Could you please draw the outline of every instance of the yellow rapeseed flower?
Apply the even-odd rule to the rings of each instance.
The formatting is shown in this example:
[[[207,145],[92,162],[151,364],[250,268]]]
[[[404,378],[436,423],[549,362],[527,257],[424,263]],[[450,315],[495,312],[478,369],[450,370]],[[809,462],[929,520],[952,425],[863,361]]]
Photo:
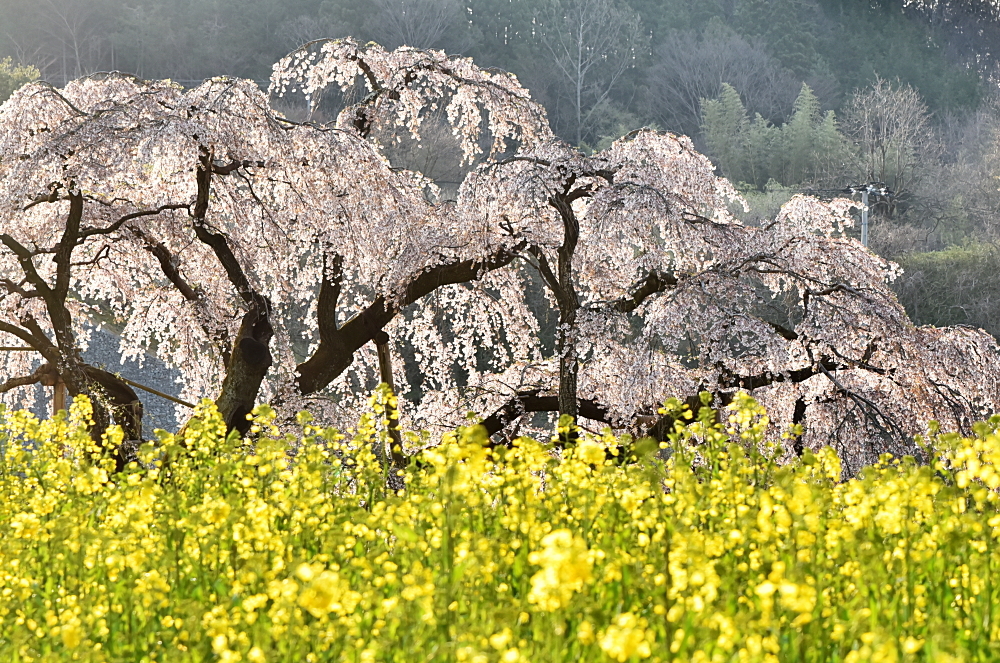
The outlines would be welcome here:
[[[635,656],[642,658],[648,658],[651,654],[650,643],[652,639],[652,633],[647,633],[644,621],[639,619],[630,611],[616,616],[612,623],[599,638],[599,644],[602,650],[611,658],[622,663]]]
[[[585,541],[567,529],[559,529],[545,536],[541,541],[542,549],[529,554],[529,563],[543,567],[531,577],[531,589],[528,595],[528,601],[544,611],[553,611],[565,606],[569,601],[574,592],[582,591],[583,585],[591,579],[592,560]]]
[[[360,594],[350,589],[346,581],[340,578],[337,572],[326,570],[315,575],[299,594],[298,604],[315,617],[322,617],[332,612],[341,615],[352,613],[362,598]]]

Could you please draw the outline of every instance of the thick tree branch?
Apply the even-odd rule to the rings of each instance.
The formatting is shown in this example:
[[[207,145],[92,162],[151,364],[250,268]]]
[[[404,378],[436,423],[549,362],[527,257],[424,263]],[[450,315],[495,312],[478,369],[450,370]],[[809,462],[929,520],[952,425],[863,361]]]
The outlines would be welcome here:
[[[132,233],[143,242],[144,246],[157,260],[165,277],[173,284],[186,300],[195,302],[200,300],[198,291],[185,280],[178,269],[178,259],[170,251],[163,242],[158,242],[138,228],[131,228]]]
[[[559,411],[559,400],[557,395],[539,396],[539,389],[519,393],[495,412],[480,423],[486,428],[489,437],[501,431],[509,424],[525,413]],[[612,423],[607,409],[593,400],[581,399],[578,404],[580,416],[608,424]]]
[[[792,341],[796,340],[800,337],[794,330],[774,322],[766,320],[761,320],[766,324],[770,326],[778,335],[787,340]]]
[[[114,233],[127,223],[135,219],[144,217],[155,216],[165,211],[172,210],[190,209],[190,204],[166,204],[155,209],[138,211],[123,216],[113,223],[108,226],[101,228],[85,228],[79,232],[79,238],[78,242],[92,236],[105,235]]]
[[[626,297],[609,302],[605,306],[612,310],[623,313],[630,313],[642,305],[645,300],[654,294],[663,292],[678,285],[679,281],[673,272],[665,273],[657,271],[651,271],[645,279],[631,289],[632,294]]]
[[[226,375],[216,404],[229,429],[245,434],[250,424],[246,417],[253,409],[262,382],[273,362],[269,344],[274,332],[270,320],[271,302],[253,288],[225,235],[208,229],[206,218],[210,199],[213,170],[211,151],[203,147],[197,174],[197,198],[191,213],[193,227],[199,240],[211,248],[235,288],[248,307],[232,350],[226,360]]]
[[[576,177],[595,177],[603,179],[613,185],[617,170],[606,168],[594,168],[584,167],[575,169]],[[553,164],[552,160],[529,156],[513,156],[495,162],[490,166],[495,168],[512,163],[521,162],[525,162],[540,166],[544,168],[551,168]],[[634,186],[633,183],[626,182],[623,186]],[[574,199],[578,197],[583,197],[580,195],[574,195]],[[587,193],[581,195],[589,195],[589,190]],[[593,163],[592,159],[589,163]]]
[[[51,340],[48,337],[36,319],[29,315],[25,315],[20,321],[22,325],[29,333],[32,340],[28,341],[30,345],[40,352],[44,353],[48,351],[58,351],[57,345]]]
[[[223,363],[228,365],[231,357],[231,345],[228,333],[224,324],[212,324],[212,320],[205,308],[205,301],[201,291],[197,286],[192,286],[183,276],[180,272],[179,266],[180,260],[163,242],[158,242],[140,229],[134,227],[130,227],[131,232],[143,242],[143,246],[156,258],[163,274],[181,294],[184,299],[199,307],[202,313],[201,326],[207,337],[214,341],[223,359]]]
[[[721,390],[741,389],[750,391],[774,384],[786,382],[795,384],[800,383],[815,375],[833,370],[842,370],[850,367],[825,357],[813,365],[782,373],[765,373],[756,375],[742,376],[724,372],[720,377],[718,387]]]
[[[22,340],[30,347],[41,354],[48,361],[54,364],[58,362],[60,356],[57,348],[44,332],[36,320],[30,316],[25,316],[21,321],[23,328],[4,322],[0,322],[0,331],[14,336]]]
[[[375,337],[401,310],[442,286],[473,281],[484,273],[506,266],[525,249],[526,243],[522,242],[514,246],[501,248],[485,259],[472,259],[439,265],[421,273],[410,281],[398,298],[391,301],[381,294],[363,311],[340,326],[325,324],[320,327],[320,344],[310,358],[297,366],[299,390],[304,396],[321,390],[350,366],[355,352]],[[324,307],[317,311],[317,315],[324,317],[336,315]]]
[[[11,236],[5,233],[0,235],[0,243],[2,243],[16,256],[28,282],[44,296],[51,291],[49,284],[40,276],[33,263],[33,258],[35,254],[21,244]]]
[[[71,193],[69,197],[70,201],[70,207],[61,239],[57,246],[53,261],[56,266],[56,276],[53,290],[61,307],[68,294],[71,277],[72,252],[79,243],[84,208],[82,195]],[[54,312],[50,310],[50,315]]]
[[[218,165],[214,163],[211,165],[212,173],[222,175],[228,175],[242,167],[243,168],[250,167],[254,163],[247,160],[241,161],[234,160],[226,164]],[[259,168],[264,166],[264,162],[257,162],[256,164]]]
[[[717,390],[725,405],[731,400],[733,390],[743,389],[748,391],[780,382],[800,383],[813,376],[820,374],[830,375],[829,371],[848,368],[831,360],[825,359],[815,365],[784,373],[774,374],[770,373],[752,376],[739,376],[731,375],[720,379]],[[558,396],[539,396],[539,389],[519,393],[482,422],[490,437],[524,414],[532,412],[560,411]],[[579,403],[579,416],[614,425],[605,406],[596,401],[581,399]],[[673,428],[674,416],[667,415],[659,418],[638,418],[650,424],[645,434],[662,440]],[[698,394],[694,394],[684,401],[696,414],[701,405]]]
[[[10,293],[18,295],[24,299],[36,298],[41,296],[37,290],[25,290],[22,286],[27,279],[20,284],[15,283],[8,279],[0,279],[0,285]]]
[[[200,158],[201,166],[197,171],[198,189],[196,202],[192,211],[193,225],[197,238],[212,249],[231,282],[241,297],[247,304],[260,306],[264,304],[263,298],[252,286],[230,245],[227,237],[223,234],[212,231],[207,227],[206,220],[207,210],[210,198],[212,169],[211,162],[211,155],[206,149]]]
[[[331,257],[324,253],[324,271],[318,295],[317,308],[317,319],[320,338],[330,338],[338,331],[337,308],[341,292],[343,273],[343,255],[335,254]]]
[[[897,441],[905,443],[909,437],[895,420],[885,414],[874,402],[842,384],[826,367],[820,366],[822,372],[834,385],[840,391],[857,405],[864,413],[866,417],[876,428],[889,435],[895,437]],[[884,426],[881,422],[885,422]]]
[[[62,182],[55,182],[50,185],[52,188],[48,194],[40,195],[35,198],[22,209],[22,211],[26,211],[39,204],[56,202],[60,198],[58,193],[62,186]]]
[[[583,187],[574,191],[575,175],[571,175],[565,179],[564,193],[550,197],[549,204],[559,212],[564,227],[563,240],[557,252],[558,259],[557,272],[559,290],[555,293],[559,304],[560,314],[556,338],[556,348],[559,364],[559,413],[576,419],[579,415],[578,382],[579,365],[575,345],[577,315],[580,305],[573,274],[575,250],[579,241],[580,225],[572,207],[573,199],[589,195],[589,188]],[[567,444],[574,442],[577,434],[572,429],[562,440]]]
[[[552,270],[542,249],[536,245],[532,245],[528,248],[528,252],[535,257],[537,263],[536,267],[543,280],[557,298],[560,292],[559,282]]]
[[[18,387],[41,383],[44,382],[49,373],[54,370],[51,364],[45,363],[27,376],[14,377],[9,379],[0,385],[0,393],[6,393]]]

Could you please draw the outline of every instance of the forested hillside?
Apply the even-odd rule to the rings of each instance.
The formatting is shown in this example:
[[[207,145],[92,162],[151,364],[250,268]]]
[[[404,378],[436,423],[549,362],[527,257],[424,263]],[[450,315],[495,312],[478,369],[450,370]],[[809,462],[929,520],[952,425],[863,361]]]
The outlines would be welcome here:
[[[916,87],[933,113],[955,113],[975,108],[985,95],[979,74],[992,74],[997,64],[987,45],[996,30],[992,22],[977,18],[975,2],[953,2],[923,10],[898,0],[864,2],[838,0],[470,0],[78,0],[4,0],[0,21],[3,54],[41,69],[46,79],[57,84],[93,71],[115,70],[190,83],[221,74],[266,81],[273,62],[309,39],[351,35],[392,48],[403,44],[471,55],[485,66],[497,66],[517,74],[549,110],[561,135],[593,142],[623,126],[651,123],[692,136],[700,126],[700,99],[717,97],[724,81],[737,89],[750,111],[778,124],[788,119],[803,81],[810,86],[823,109],[842,110],[855,89],[867,86],[876,75]],[[570,34],[583,50],[571,49]]]
[[[587,151],[603,148],[631,129],[649,126],[689,135],[751,202],[749,221],[772,214],[798,190],[829,194],[851,184],[881,181],[895,194],[873,204],[872,249],[907,266],[896,290],[918,323],[970,323],[1000,335],[990,310],[995,277],[989,262],[968,257],[994,255],[1000,198],[996,181],[999,113],[996,97],[1000,28],[994,3],[978,0],[927,2],[907,0],[326,0],[3,0],[0,15],[0,58],[0,96],[37,75],[57,85],[96,71],[121,70],[146,79],[169,78],[190,87],[207,77],[227,75],[251,78],[265,88],[274,61],[308,40],[351,35],[392,48],[405,44],[474,56],[476,63],[512,71],[545,107],[556,133]],[[443,184],[462,177],[439,167],[437,174]]]

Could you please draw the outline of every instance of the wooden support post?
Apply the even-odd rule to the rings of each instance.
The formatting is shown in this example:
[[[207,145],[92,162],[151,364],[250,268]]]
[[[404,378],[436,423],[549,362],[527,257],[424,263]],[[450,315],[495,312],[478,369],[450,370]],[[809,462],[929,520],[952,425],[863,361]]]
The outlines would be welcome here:
[[[402,440],[398,420],[398,409],[390,408],[388,413],[390,444],[389,457],[392,470],[402,469],[406,465],[407,459],[403,452]],[[395,396],[395,394],[388,334],[380,330],[374,336],[378,356],[380,376],[380,380],[388,386],[391,395]]]
[[[67,410],[66,401],[67,392],[65,384],[61,379],[57,379],[56,383],[53,386],[53,406],[52,411],[53,415],[61,410]]]

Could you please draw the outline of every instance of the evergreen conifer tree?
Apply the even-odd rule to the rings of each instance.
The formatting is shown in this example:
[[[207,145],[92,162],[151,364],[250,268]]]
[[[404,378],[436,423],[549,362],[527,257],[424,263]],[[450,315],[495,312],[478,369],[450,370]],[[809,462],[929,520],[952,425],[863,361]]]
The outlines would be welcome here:
[[[802,182],[810,177],[816,153],[815,137],[817,127],[822,121],[819,102],[807,84],[803,83],[799,94],[794,104],[792,116],[782,130],[784,163],[781,181],[786,184]]]
[[[719,97],[714,100],[702,100],[702,131],[708,148],[722,172],[727,178],[734,182],[746,181],[748,177],[746,166],[746,146],[749,121],[746,111],[738,92],[729,83],[723,83]]]

